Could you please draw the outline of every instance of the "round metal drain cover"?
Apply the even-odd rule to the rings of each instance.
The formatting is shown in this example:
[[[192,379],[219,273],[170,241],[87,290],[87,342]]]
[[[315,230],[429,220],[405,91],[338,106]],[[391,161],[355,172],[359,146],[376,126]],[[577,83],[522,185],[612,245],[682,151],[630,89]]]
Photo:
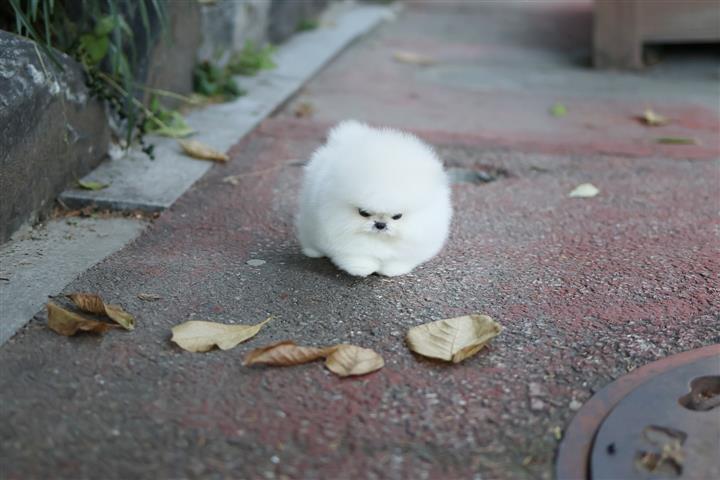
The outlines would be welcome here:
[[[640,368],[617,380],[591,398],[576,415],[567,430],[558,455],[556,470],[558,479],[615,480],[685,478],[701,479],[720,478],[720,345],[714,345],[663,359]]]

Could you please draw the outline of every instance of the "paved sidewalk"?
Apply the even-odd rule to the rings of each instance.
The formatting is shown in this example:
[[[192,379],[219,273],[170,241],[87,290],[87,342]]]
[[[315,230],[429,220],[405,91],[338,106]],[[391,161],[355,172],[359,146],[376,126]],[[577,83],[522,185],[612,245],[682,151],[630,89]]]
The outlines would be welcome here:
[[[636,367],[670,354],[720,342],[719,169],[716,59],[670,59],[644,75],[593,72],[583,64],[589,56],[589,5],[576,3],[469,3],[447,1],[433,5],[415,1],[397,18],[351,48],[308,85],[301,95],[231,150],[232,162],[214,167],[136,241],[75,280],[65,291],[95,291],[138,315],[136,331],[63,338],[46,329],[44,313],[0,349],[0,463],[4,478],[263,478],[272,479],[459,478],[496,479],[551,478],[558,436],[578,407],[598,389]],[[302,161],[321,143],[327,127],[347,116],[409,129],[433,142],[450,167],[470,170],[491,168],[507,173],[490,184],[459,183],[454,187],[455,216],[450,243],[440,256],[406,277],[354,279],[338,272],[328,261],[303,258],[291,230]],[[410,354],[403,341],[406,330],[415,324],[471,312],[488,313],[506,327],[486,351],[456,366],[435,363]],[[318,364],[272,369],[242,367],[242,357],[249,349],[282,339],[317,345],[346,341],[378,350],[387,362],[381,371],[362,378],[340,380]],[[169,343],[170,327],[191,318],[250,324],[270,314],[277,316],[257,337],[231,351],[190,354]],[[649,106],[675,120],[668,127],[646,128],[632,118]],[[397,63],[392,56],[399,49],[430,55],[438,64],[425,66]],[[568,198],[568,192],[585,181],[598,186],[600,195],[589,199]],[[695,137],[699,145],[659,145],[656,137]],[[302,101],[314,105],[312,117],[296,118],[295,111]],[[569,114],[556,118],[547,113],[553,102],[565,103]],[[138,293],[157,293],[163,300],[143,303]],[[228,175],[243,175],[238,186],[222,181]],[[259,267],[246,264],[249,259],[265,260]]]

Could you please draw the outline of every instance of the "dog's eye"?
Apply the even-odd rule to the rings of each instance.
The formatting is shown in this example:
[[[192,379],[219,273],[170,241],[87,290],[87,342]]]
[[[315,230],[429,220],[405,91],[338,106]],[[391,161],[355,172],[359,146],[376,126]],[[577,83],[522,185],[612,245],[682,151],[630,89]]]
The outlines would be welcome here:
[[[370,213],[362,209],[358,209],[359,214],[364,217],[370,217],[371,215]]]
[[[394,220],[399,220],[402,216],[402,214],[397,214],[391,217]]]

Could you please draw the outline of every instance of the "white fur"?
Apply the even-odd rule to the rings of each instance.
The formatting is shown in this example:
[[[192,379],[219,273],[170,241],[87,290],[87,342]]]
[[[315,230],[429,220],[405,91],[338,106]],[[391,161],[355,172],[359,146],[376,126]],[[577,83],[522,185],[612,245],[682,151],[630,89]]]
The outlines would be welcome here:
[[[452,213],[449,182],[441,163],[432,149],[415,136],[391,129],[376,129],[354,121],[345,121],[331,130],[327,143],[317,150],[306,167],[297,220],[298,234],[303,253],[310,257],[328,256],[336,266],[352,275],[366,276],[375,272],[388,276],[404,275],[434,256],[441,250],[447,237]],[[386,229],[376,229],[376,222],[386,223]],[[367,218],[360,215],[359,208],[372,215]],[[391,219],[395,214],[403,214],[399,220]]]

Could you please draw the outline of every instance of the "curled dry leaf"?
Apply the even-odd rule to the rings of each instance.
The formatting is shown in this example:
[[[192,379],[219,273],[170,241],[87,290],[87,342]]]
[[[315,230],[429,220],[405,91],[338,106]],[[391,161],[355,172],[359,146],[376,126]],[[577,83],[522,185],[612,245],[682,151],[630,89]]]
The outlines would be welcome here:
[[[670,121],[667,117],[660,115],[656,113],[651,109],[646,109],[643,113],[639,118],[641,122],[648,126],[660,126],[665,125]]]
[[[79,308],[84,312],[107,316],[127,330],[133,330],[135,327],[135,320],[133,316],[127,312],[123,310],[121,306],[109,304],[105,303],[99,295],[90,293],[73,293],[67,295],[75,304]]]
[[[315,109],[312,103],[306,101],[300,103],[295,109],[294,113],[296,117],[300,118],[311,117],[314,113]]]
[[[352,345],[343,344],[335,347],[334,351],[327,357],[325,364],[328,369],[341,377],[362,375],[376,371],[384,366],[384,360],[378,353],[373,350]]]
[[[161,296],[157,294],[145,293],[141,293],[137,295],[138,298],[144,301],[156,301],[161,299],[162,297]]]
[[[275,366],[286,366],[307,363],[322,358],[326,358],[325,366],[334,373],[342,377],[366,374],[378,370],[384,366],[384,359],[373,350],[352,345],[344,344],[321,348],[300,346],[289,340],[285,340],[267,346],[258,348],[248,353],[245,358],[243,364],[247,366],[261,364]]]
[[[226,162],[229,160],[229,156],[222,152],[216,150],[196,140],[178,140],[184,152],[190,156],[198,159],[215,161],[218,162]]]
[[[231,175],[223,178],[222,181],[224,183],[229,183],[236,186],[240,184],[241,179],[241,175]]]
[[[592,184],[588,183],[583,183],[585,184],[578,185],[574,190],[569,193],[568,197],[579,198],[590,198],[595,196],[599,193],[599,189]]]
[[[135,327],[135,320],[133,316],[127,312],[123,310],[121,306],[117,305],[107,304],[106,303],[105,308],[106,315],[119,324],[124,328],[128,330],[133,330]]]
[[[242,364],[247,366],[260,364],[276,366],[285,366],[302,364],[323,358],[332,353],[337,347],[333,347],[321,348],[300,346],[289,340],[286,340],[255,349],[248,353]]]
[[[216,346],[222,350],[228,350],[255,336],[272,317],[265,320],[255,325],[231,325],[205,321],[188,321],[172,328],[172,341],[185,350],[192,352],[206,352]]]
[[[657,139],[657,142],[662,144],[685,145],[698,145],[700,142],[696,139],[692,137],[661,137]]]
[[[406,339],[411,350],[424,356],[457,363],[475,354],[502,331],[502,327],[490,317],[486,315],[473,314],[464,316],[432,322],[414,327],[409,330]]]
[[[83,311],[89,313],[104,315],[105,313],[105,306],[100,296],[88,293],[71,293],[66,296],[71,299],[75,305]]]
[[[393,58],[397,61],[402,63],[427,66],[435,63],[435,60],[427,56],[417,53],[409,51],[398,51],[394,53]]]
[[[67,310],[60,306],[50,302],[47,304],[48,320],[48,325],[52,330],[61,335],[70,336],[74,335],[79,331],[85,331],[97,333],[103,333],[115,326],[111,324],[90,319],[71,311]]]
[[[95,181],[90,181],[78,180],[78,186],[83,189],[88,190],[96,191],[104,189],[110,185]]]

